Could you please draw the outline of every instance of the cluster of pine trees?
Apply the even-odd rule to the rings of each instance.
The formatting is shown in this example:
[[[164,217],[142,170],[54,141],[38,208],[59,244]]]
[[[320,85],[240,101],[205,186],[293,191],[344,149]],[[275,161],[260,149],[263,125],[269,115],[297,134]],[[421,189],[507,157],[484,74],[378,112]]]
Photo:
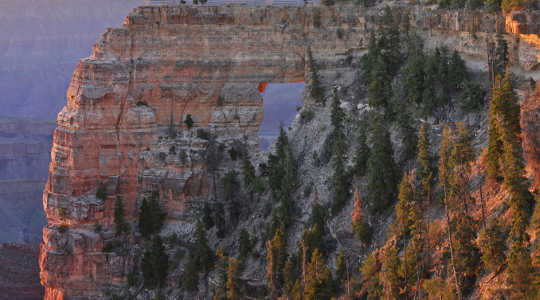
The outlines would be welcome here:
[[[240,217],[237,200],[240,188],[252,199],[267,189],[272,199],[266,245],[266,279],[268,294],[274,299],[328,300],[338,296],[363,299],[464,299],[476,288],[480,278],[506,271],[508,288],[504,295],[514,299],[533,299],[539,295],[540,275],[540,245],[532,246],[527,229],[540,233],[540,207],[533,213],[535,202],[525,175],[521,142],[520,109],[510,72],[505,72],[508,61],[507,45],[500,40],[491,66],[494,79],[489,112],[489,141],[487,157],[487,182],[501,185],[508,193],[512,219],[510,226],[501,221],[498,215],[485,216],[483,204],[473,197],[472,166],[475,156],[471,143],[472,137],[466,125],[458,122],[443,129],[438,153],[433,153],[428,122],[423,122],[417,132],[414,119],[423,117],[440,123],[457,102],[464,113],[483,108],[486,93],[480,86],[471,82],[471,76],[460,56],[441,47],[426,53],[420,39],[408,29],[408,21],[397,22],[388,8],[383,18],[385,25],[370,37],[368,52],[363,59],[363,72],[370,108],[368,120],[359,122],[353,168],[346,167],[348,144],[345,133],[346,115],[341,107],[338,90],[333,91],[331,106],[331,131],[326,144],[325,163],[331,162],[330,190],[331,196],[328,207],[319,204],[316,190],[310,217],[295,251],[289,251],[287,234],[297,214],[294,197],[299,184],[297,159],[283,127],[267,163],[259,165],[259,177],[244,143],[242,150],[229,150],[232,161],[241,156],[241,172],[231,171],[223,175],[220,182],[225,203],[232,204],[227,216],[223,203],[203,208],[202,220],[197,224],[194,242],[188,245],[189,255],[180,280],[186,291],[195,293],[199,288],[199,281],[215,269],[214,300],[243,299],[245,292],[241,277],[255,242],[245,229],[240,232],[237,255],[227,254],[221,248],[214,252],[208,245],[206,230],[216,226],[217,238],[224,238],[229,230],[227,223],[237,224]],[[169,266],[167,248],[159,235],[165,217],[154,194],[149,200],[144,199],[139,214],[139,231],[147,247],[142,256],[140,265],[144,287],[159,290],[166,286]],[[329,257],[338,248],[329,231],[328,220],[340,214],[350,198],[352,177],[366,182],[361,196],[358,188],[354,189],[354,208],[352,214],[352,231],[365,251],[370,248],[374,236],[373,223],[393,207],[395,217],[387,233],[388,240],[383,246],[372,251],[358,267],[350,258],[355,254],[341,252],[335,257]],[[325,93],[310,49],[307,53],[312,78],[311,95],[317,105],[325,106]],[[216,176],[225,149],[212,144],[211,137],[206,157],[212,177]],[[116,235],[121,236],[130,229],[124,218],[122,198],[118,198],[115,204]],[[402,146],[401,160],[396,162],[389,129],[393,126],[398,128]],[[436,220],[430,212],[431,207],[439,207],[444,216]],[[326,263],[331,260],[336,262],[334,271]],[[482,205],[482,219],[474,214]],[[403,53],[401,45],[408,45]]]
[[[402,144],[410,150],[404,161],[416,156],[398,185],[400,167],[394,162],[392,145],[388,128],[393,120],[400,128],[415,131],[404,105],[416,105],[422,116],[441,118],[457,103],[464,113],[483,108],[486,93],[480,86],[473,83],[464,62],[456,52],[450,54],[443,47],[426,54],[420,40],[412,33],[406,33],[407,53],[400,53],[401,36],[398,24],[388,17],[387,24],[378,35],[373,35],[364,62],[364,75],[373,111],[370,115],[371,128],[361,123],[353,169],[350,174],[343,165],[343,151],[347,146],[343,136],[344,115],[339,106],[339,100],[335,92],[332,104],[332,128],[331,139],[333,163],[332,189],[334,213],[338,212],[348,198],[349,182],[339,177],[365,176],[366,187],[363,204],[357,188],[354,195],[353,231],[363,245],[370,245],[373,231],[363,207],[369,208],[372,215],[386,211],[398,199],[394,208],[396,217],[388,232],[388,241],[384,246],[372,252],[359,267],[361,277],[355,277],[342,251],[336,259],[336,268],[333,273],[325,264],[332,247],[325,239],[326,233],[325,221],[308,224],[295,253],[287,253],[286,230],[278,229],[267,243],[267,280],[269,291],[273,298],[288,299],[328,299],[340,295],[365,299],[406,299],[410,298],[465,299],[477,286],[479,279],[485,276],[496,276],[505,270],[508,275],[508,289],[502,295],[517,299],[533,299],[538,296],[539,278],[539,246],[532,248],[527,233],[534,202],[525,176],[521,145],[519,105],[509,73],[495,81],[490,106],[490,117],[488,165],[488,179],[501,182],[510,195],[508,202],[512,211],[512,222],[509,227],[499,220],[497,215],[485,216],[483,200],[473,198],[472,165],[476,157],[471,144],[472,136],[465,123],[444,127],[438,153],[433,154],[428,125],[422,124],[418,133],[409,133],[412,138]],[[499,41],[494,60],[495,73],[504,73],[508,59],[504,41]],[[444,218],[436,220],[429,213],[429,207],[442,207]],[[534,231],[540,228],[540,209],[537,208],[532,224]],[[317,203],[312,210],[312,215],[320,215],[321,221],[327,218]],[[479,209],[483,210],[481,219],[473,213]],[[433,230],[442,232],[434,238]]]

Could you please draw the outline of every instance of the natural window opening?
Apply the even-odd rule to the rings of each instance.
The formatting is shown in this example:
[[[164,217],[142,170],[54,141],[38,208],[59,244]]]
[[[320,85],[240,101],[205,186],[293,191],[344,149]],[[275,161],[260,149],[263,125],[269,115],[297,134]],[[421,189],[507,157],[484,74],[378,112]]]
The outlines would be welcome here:
[[[282,124],[285,130],[288,130],[296,114],[298,109],[302,107],[302,92],[304,88],[304,82],[296,83],[277,83],[261,84],[259,88],[263,98],[264,116],[264,120],[259,130],[259,148],[261,151],[265,150],[273,144],[279,135],[280,124]]]

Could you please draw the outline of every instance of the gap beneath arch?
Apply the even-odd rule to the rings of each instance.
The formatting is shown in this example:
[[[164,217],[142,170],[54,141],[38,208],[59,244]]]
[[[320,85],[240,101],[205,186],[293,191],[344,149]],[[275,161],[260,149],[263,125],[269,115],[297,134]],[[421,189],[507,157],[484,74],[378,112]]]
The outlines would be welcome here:
[[[281,123],[286,130],[290,126],[297,112],[297,108],[302,106],[302,93],[304,89],[305,82],[297,82],[295,83],[268,83],[270,84],[261,83],[259,87],[263,98],[264,116],[264,120],[259,129],[259,150],[265,150],[275,142],[279,134],[279,127]]]

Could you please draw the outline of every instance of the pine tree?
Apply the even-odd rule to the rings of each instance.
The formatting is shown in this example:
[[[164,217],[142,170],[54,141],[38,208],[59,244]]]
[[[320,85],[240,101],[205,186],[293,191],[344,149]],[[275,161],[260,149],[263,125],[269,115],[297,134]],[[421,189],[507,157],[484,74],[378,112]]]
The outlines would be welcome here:
[[[511,242],[507,264],[508,266],[507,271],[508,277],[507,282],[510,287],[509,291],[511,299],[528,299],[527,295],[529,295],[534,287],[532,286],[533,280],[532,276],[533,274],[531,258],[528,249],[529,245],[528,240],[522,239],[524,240],[515,240]]]
[[[365,175],[367,166],[367,162],[369,158],[370,154],[370,150],[367,144],[367,138],[366,133],[362,128],[359,135],[358,140],[356,153],[355,160],[355,171],[356,175],[361,177]]]
[[[343,208],[349,195],[348,191],[349,185],[348,176],[347,176],[343,160],[346,149],[345,137],[343,131],[343,122],[345,115],[340,106],[340,101],[337,95],[337,91],[334,91],[334,95],[332,103],[331,122],[333,127],[332,138],[332,145],[333,159],[332,157],[333,173],[332,177],[333,185],[333,192],[332,211],[335,215]]]
[[[378,47],[381,49],[380,54],[383,60],[386,71],[392,78],[396,75],[403,61],[401,51],[400,41],[399,22],[395,22],[392,15],[391,9],[387,6],[384,13],[383,19],[387,19],[384,21],[388,26],[383,27],[379,41],[380,46]]]
[[[293,199],[293,195],[298,185],[298,177],[297,162],[294,156],[286,134],[282,127],[280,127],[280,134],[276,143],[276,153],[269,156],[269,183],[274,201],[280,202],[279,210],[277,216],[278,224],[273,224],[278,226],[283,225],[285,229],[290,223],[291,219],[295,212],[295,208]],[[271,234],[275,231],[276,227],[270,229]]]
[[[168,267],[169,263],[167,254],[165,252],[165,248],[161,239],[158,235],[153,240],[152,246],[150,251],[146,251],[142,260],[142,268],[145,287],[150,288],[158,287],[158,288],[166,286],[166,282]]]
[[[185,269],[182,275],[182,279],[184,286],[185,289],[189,292],[194,292],[198,290],[199,274],[200,271],[198,266],[196,260],[192,259],[190,259],[186,265]]]
[[[437,85],[438,63],[434,55],[430,55],[426,60],[424,67],[424,88],[422,98],[422,102],[421,106],[424,116],[430,116],[436,109],[439,102],[435,89]]]
[[[322,254],[326,254],[326,246],[323,237],[324,237],[323,232],[318,225],[314,225],[311,229],[305,229],[302,236],[302,240],[303,246],[306,250],[305,256],[305,260],[308,261],[311,257],[312,254],[315,249],[319,249]]]
[[[367,187],[366,198],[373,212],[380,212],[389,207],[394,199],[396,182],[395,167],[393,156],[393,152],[389,134],[382,122],[380,117],[375,122],[372,132],[372,145],[371,154],[368,161],[367,174]]]
[[[497,46],[495,51],[494,66],[494,74],[496,78],[499,74],[500,76],[504,76],[505,73],[509,62],[509,58],[508,45],[505,39],[500,35],[498,35],[497,40]]]
[[[462,293],[466,294],[471,291],[476,278],[477,268],[480,262],[479,255],[479,251],[473,242],[476,237],[476,231],[474,222],[470,214],[470,209],[474,203],[470,193],[470,188],[471,168],[470,163],[473,159],[474,155],[471,144],[471,138],[466,127],[463,123],[457,122],[457,133],[454,139],[452,150],[450,156],[450,164],[451,168],[449,201],[450,201],[450,209],[454,216],[450,224],[455,232],[454,249],[455,257],[454,261],[457,270],[461,275],[459,279]]]
[[[534,200],[528,189],[528,184],[525,174],[521,140],[520,111],[519,100],[514,91],[509,72],[506,72],[505,77],[497,84],[500,88],[492,101],[494,105],[496,127],[502,146],[502,158],[501,163],[502,167],[503,187],[510,193],[510,206],[512,210],[512,224],[509,238],[510,242],[510,252],[508,256],[508,283],[511,288],[511,294],[518,297],[525,297],[530,287],[532,272],[529,251],[529,237],[526,231]]]
[[[478,246],[479,244],[482,257],[481,258],[487,271],[496,271],[505,263],[506,242],[504,230],[496,218],[492,218],[488,223],[487,227],[483,228],[481,232],[480,231]]]
[[[371,241],[372,234],[372,230],[371,228],[364,218],[361,199],[359,195],[358,187],[356,188],[354,194],[354,199],[355,199],[353,212],[351,213],[352,219],[353,231],[356,236],[364,245],[368,245]]]
[[[298,258],[297,256],[289,256],[286,263],[283,271],[284,283],[284,293],[290,296],[294,293],[295,285],[297,281],[301,274],[300,274]]]
[[[218,299],[226,299],[225,295],[227,294],[227,283],[228,275],[229,257],[225,255],[222,248],[219,248],[216,252],[216,257],[215,270],[217,277],[216,288],[214,291],[214,297]]]
[[[157,199],[158,195],[154,192],[149,202],[144,198],[140,209],[139,218],[139,230],[142,236],[146,238],[150,237],[151,235],[160,231],[163,225],[166,215],[166,213],[162,211]]]
[[[229,258],[228,261],[227,280],[226,284],[227,294],[227,300],[236,300],[241,299],[241,297],[238,285],[239,269],[239,264],[240,264],[238,260],[234,258]]]
[[[389,102],[392,98],[392,88],[391,83],[392,79],[386,67],[384,59],[380,56],[373,62],[372,70],[370,74],[369,97],[369,105],[376,108],[381,107],[388,107]]]
[[[239,258],[243,260],[247,259],[248,256],[251,250],[252,244],[252,242],[249,234],[246,229],[243,228],[240,233],[239,242]]]
[[[198,222],[196,226],[195,237],[195,242],[189,254],[192,255],[194,260],[200,271],[207,273],[211,270],[214,260],[214,254],[208,245],[206,235],[206,231],[202,223]]]
[[[333,279],[330,270],[325,266],[325,262],[323,257],[319,250],[315,249],[312,254],[311,259],[307,267],[306,278],[305,283],[304,294],[305,300],[331,300],[334,290],[333,284]]]
[[[420,134],[417,147],[418,151],[417,158],[417,163],[416,180],[420,185],[420,193],[422,200],[426,203],[431,203],[431,198],[433,181],[435,172],[433,168],[433,159],[432,155],[430,151],[430,140],[428,134],[426,125],[422,123],[420,130]]]
[[[517,245],[522,245],[528,243],[528,238],[525,232],[528,222],[534,200],[528,189],[528,183],[525,175],[521,141],[520,112],[519,100],[515,92],[511,79],[510,72],[506,72],[504,79],[498,76],[493,90],[493,94],[490,106],[490,118],[488,160],[488,177],[492,180],[503,177],[503,187],[510,193],[510,203],[513,213],[511,232],[510,239],[518,241]],[[502,168],[502,176],[499,171]]]
[[[407,53],[407,59],[404,68],[404,88],[408,101],[412,103],[421,104],[424,91],[424,59],[423,46],[420,40],[414,35],[412,36],[409,42]]]
[[[309,64],[310,71],[311,77],[311,89],[310,93],[311,97],[316,101],[314,102],[324,105],[325,103],[324,94],[324,90],[321,84],[318,72],[317,66],[314,60],[310,46],[307,49],[307,56]]]
[[[445,218],[447,229],[447,235],[453,276],[453,280],[458,300],[462,298],[462,293],[460,285],[460,281],[457,270],[456,263],[456,257],[454,249],[454,235],[450,219],[450,198],[451,182],[452,178],[451,153],[453,147],[452,132],[448,126],[445,126],[442,133],[442,138],[440,143],[438,171],[439,177],[439,184],[443,192],[443,200],[445,211]]]
[[[377,299],[381,299],[382,295],[382,288],[379,276],[380,271],[381,267],[380,263],[377,258],[377,253],[374,251],[363,261],[360,267],[360,271],[362,275],[362,278],[365,283],[367,291],[367,299],[373,300]]]
[[[140,232],[143,237],[148,237],[153,231],[152,219],[151,214],[150,208],[146,198],[144,198],[140,209],[139,220],[139,224],[138,224]]]
[[[118,196],[115,202],[114,219],[116,234],[117,237],[121,235],[123,233],[128,231],[130,226],[126,223],[124,215],[124,207],[122,197]]]
[[[405,240],[409,238],[412,224],[410,213],[415,201],[413,188],[411,183],[411,179],[407,173],[404,173],[401,183],[399,185],[398,202],[395,207],[396,217],[394,224],[392,226],[392,231],[398,240]]]
[[[267,271],[266,276],[268,287],[272,296],[277,297],[278,296],[283,284],[283,276],[282,271],[286,262],[287,255],[286,250],[286,242],[284,234],[282,230],[278,229],[271,240],[267,241]]]
[[[480,85],[474,83],[466,82],[463,89],[459,99],[460,106],[463,111],[470,112],[481,109],[484,103],[485,92]]]
[[[378,47],[377,38],[375,31],[372,31],[370,34],[368,43],[367,52],[363,57],[363,73],[365,80],[366,87],[369,87],[371,80],[371,75],[377,60],[380,50]]]
[[[402,279],[400,275],[401,262],[398,256],[396,247],[391,246],[385,248],[382,255],[382,267],[381,267],[383,291],[383,299],[396,299],[400,298],[402,293],[401,291],[403,287],[402,284]]]
[[[452,89],[460,89],[464,81],[468,80],[468,74],[466,65],[464,60],[460,56],[456,50],[454,50],[448,64],[449,69],[448,70],[449,87]]]
[[[249,155],[246,144],[243,145],[242,165],[243,181],[247,189],[254,190],[258,179],[256,175],[254,166],[253,165],[250,160]]]
[[[348,279],[348,274],[346,258],[343,252],[344,251],[340,251],[336,259],[336,276],[335,274],[337,286],[341,288]]]
[[[489,113],[488,145],[487,164],[487,179],[492,182],[496,182],[501,179],[500,168],[500,158],[502,155],[502,142],[499,133],[499,115],[502,108],[503,97],[500,85],[502,77],[498,76],[492,90],[492,98],[490,102]]]

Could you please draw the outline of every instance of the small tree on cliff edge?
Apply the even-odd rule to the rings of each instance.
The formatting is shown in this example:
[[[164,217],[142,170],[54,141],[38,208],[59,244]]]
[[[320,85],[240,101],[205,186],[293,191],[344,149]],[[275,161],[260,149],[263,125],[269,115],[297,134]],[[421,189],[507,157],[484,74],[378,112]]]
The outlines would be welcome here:
[[[124,213],[124,207],[122,197],[118,196],[116,199],[115,204],[114,216],[114,220],[116,231],[116,235],[117,237],[121,235],[123,233],[128,231],[129,229],[129,225],[125,222]]]
[[[311,76],[311,89],[310,94],[313,99],[318,103],[325,105],[324,94],[324,89],[322,88],[317,68],[316,64],[313,57],[312,52],[310,47],[308,47],[307,50],[307,55]]]

